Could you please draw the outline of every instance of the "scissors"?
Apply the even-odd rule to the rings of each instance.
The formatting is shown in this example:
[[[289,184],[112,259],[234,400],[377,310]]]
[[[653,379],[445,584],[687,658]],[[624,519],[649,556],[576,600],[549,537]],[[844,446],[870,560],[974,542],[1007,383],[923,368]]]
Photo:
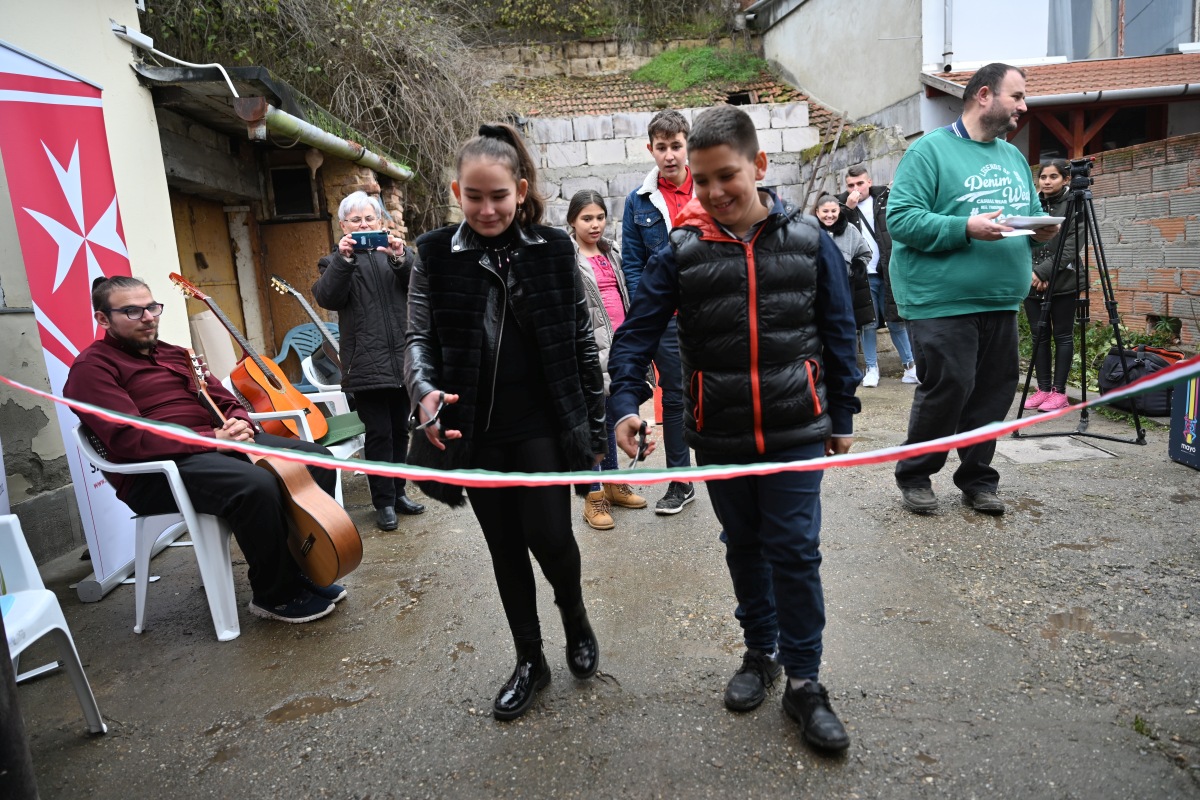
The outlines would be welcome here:
[[[438,405],[434,413],[424,422],[416,423],[416,418],[413,419],[412,432],[421,431],[427,428],[433,427],[439,439],[444,439],[440,422],[440,416],[445,404],[445,392],[439,391]]]
[[[627,469],[634,469],[639,461],[644,461],[646,457],[648,428],[648,423],[643,420],[639,428],[638,435],[638,446],[636,454],[631,460]]]

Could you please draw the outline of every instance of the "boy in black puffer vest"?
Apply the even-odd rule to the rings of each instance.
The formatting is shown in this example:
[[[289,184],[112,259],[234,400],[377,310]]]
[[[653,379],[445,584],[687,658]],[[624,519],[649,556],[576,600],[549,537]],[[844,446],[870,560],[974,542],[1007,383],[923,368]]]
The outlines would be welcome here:
[[[617,418],[617,444],[630,456],[637,452],[638,408],[651,394],[643,377],[662,331],[676,311],[685,397],[685,437],[701,465],[799,461],[848,452],[852,442],[852,420],[860,405],[853,392],[861,377],[856,365],[854,317],[842,254],[812,218],[787,207],[773,192],[755,189],[768,167],[751,119],[735,106],[717,106],[698,116],[688,143],[696,198],[681,211],[668,245],[651,257],[625,323],[617,330],[610,354],[611,404]],[[710,499],[720,522],[747,650],[741,667],[725,688],[725,706],[741,712],[757,707],[782,671],[788,675],[783,704],[813,746],[832,751],[846,750],[850,741],[818,680],[825,604],[819,572],[820,470],[729,478],[708,483]]]

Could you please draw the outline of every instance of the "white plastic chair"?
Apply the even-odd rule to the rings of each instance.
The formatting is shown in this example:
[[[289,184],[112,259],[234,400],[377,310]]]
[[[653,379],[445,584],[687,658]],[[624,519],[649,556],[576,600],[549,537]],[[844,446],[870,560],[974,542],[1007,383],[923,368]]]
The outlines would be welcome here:
[[[0,607],[7,635],[7,643],[18,683],[62,666],[68,673],[86,719],[89,731],[98,734],[107,733],[107,726],[102,718],[56,595],[45,588],[22,531],[19,519],[14,515],[2,515],[0,519]],[[58,649],[60,660],[23,673],[18,673],[17,665],[20,654],[31,645],[45,636],[51,636]]]
[[[326,384],[321,382],[316,370],[313,366],[311,355],[302,359],[301,364],[302,373],[310,384],[317,388],[318,392],[342,392],[341,384]]]
[[[326,418],[330,420],[351,413],[345,393],[339,389],[306,394],[305,396],[315,404],[328,404],[331,413]],[[301,431],[301,439],[311,442],[316,441],[313,436],[305,414],[300,411],[278,411],[276,412],[249,412],[251,419],[256,421],[271,420],[294,419]],[[348,459],[362,452],[365,447],[365,432],[335,443],[320,442],[337,458]],[[342,471],[338,469],[335,486],[335,500],[344,507],[342,484]],[[222,385],[236,397],[237,393],[230,378],[222,379]],[[355,424],[362,425],[354,416]]]
[[[74,432],[81,451],[89,463],[103,471],[122,474],[161,474],[166,478],[179,511],[177,515],[135,516],[135,633],[143,633],[145,626],[145,603],[148,589],[151,557],[154,546],[163,529],[162,516],[170,516],[182,521],[190,535],[218,640],[227,641],[238,638],[240,631],[229,542],[232,531],[225,519],[195,511],[175,463],[168,460],[117,464],[108,460],[98,452],[83,425],[77,425]]]

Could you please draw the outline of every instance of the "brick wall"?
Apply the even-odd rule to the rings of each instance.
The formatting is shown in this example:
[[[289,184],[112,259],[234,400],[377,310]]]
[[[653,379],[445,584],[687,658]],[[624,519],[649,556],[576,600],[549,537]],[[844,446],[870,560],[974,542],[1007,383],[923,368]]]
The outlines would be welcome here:
[[[646,148],[646,129],[655,111],[555,119],[531,118],[525,122],[524,134],[540,170],[540,188],[547,201],[546,224],[563,226],[570,198],[579,190],[594,189],[605,197],[609,212],[609,238],[619,239],[625,196],[641,185],[654,163]],[[770,165],[763,185],[777,187],[783,198],[797,204],[805,204],[802,194],[814,168],[803,153],[819,142],[819,131],[808,124],[808,103],[741,105],[755,122],[762,148],[767,152]],[[845,167],[865,161],[869,162],[877,183],[888,183],[906,143],[896,130],[872,130],[852,139],[834,153],[825,188],[841,190]],[[690,122],[704,108],[680,109]]]
[[[1094,182],[1092,189],[1097,220],[1121,319],[1127,327],[1140,330],[1152,324],[1154,318],[1171,317],[1181,320],[1181,346],[1190,352],[1200,351],[1200,133],[1098,154],[1093,170]],[[1107,320],[1098,289],[1092,287],[1092,318]]]

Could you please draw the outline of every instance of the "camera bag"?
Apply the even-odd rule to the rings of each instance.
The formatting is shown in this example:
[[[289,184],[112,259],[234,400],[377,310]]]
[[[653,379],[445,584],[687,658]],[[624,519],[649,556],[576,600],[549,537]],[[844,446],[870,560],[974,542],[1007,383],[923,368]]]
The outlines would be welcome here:
[[[1122,367],[1120,351],[1116,346],[1112,347],[1102,363],[1098,375],[1098,381],[1101,395],[1123,387],[1145,376],[1164,369],[1183,359],[1184,353],[1141,345],[1136,348],[1124,350],[1125,368]],[[1174,386],[1113,402],[1110,407],[1149,416],[1169,416]]]

